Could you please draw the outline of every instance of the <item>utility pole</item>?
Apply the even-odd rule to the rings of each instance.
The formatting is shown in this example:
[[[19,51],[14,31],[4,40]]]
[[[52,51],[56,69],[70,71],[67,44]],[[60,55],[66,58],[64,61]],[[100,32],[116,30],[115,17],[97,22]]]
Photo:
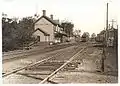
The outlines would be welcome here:
[[[38,12],[38,3],[36,3],[36,7],[35,10],[36,8],[36,13],[34,15],[35,18],[38,18],[39,17]]]
[[[108,4],[107,2],[107,6],[106,19],[106,42],[107,42],[108,36]],[[106,43],[106,44],[107,44],[107,43]]]
[[[104,32],[103,36],[104,34],[103,43],[103,53],[101,61],[101,71],[104,72],[104,61],[106,57],[105,50],[107,44],[108,34],[108,4],[107,2],[107,6],[106,19],[106,31],[104,27]]]
[[[117,24],[117,28],[118,30],[118,26]]]
[[[113,18],[112,21],[109,22],[112,22],[112,27],[113,29],[114,22],[117,22],[115,21],[114,20]]]
[[[101,71],[104,72],[104,65],[105,55],[105,51],[106,39],[106,32],[104,27],[104,32],[103,37],[104,35],[103,40],[103,49],[101,62]]]

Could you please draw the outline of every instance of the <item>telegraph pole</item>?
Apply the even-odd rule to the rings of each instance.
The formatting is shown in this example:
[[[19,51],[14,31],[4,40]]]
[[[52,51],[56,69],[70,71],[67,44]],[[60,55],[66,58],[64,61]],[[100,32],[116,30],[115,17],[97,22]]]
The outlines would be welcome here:
[[[36,3],[36,9],[35,7],[36,10],[36,14],[35,12],[34,16],[36,19],[39,17],[38,12],[38,3]]]
[[[106,29],[108,29],[108,2],[107,4],[107,8],[106,19]]]
[[[107,44],[108,34],[108,4],[107,2],[107,6],[106,19],[106,31],[104,27],[104,31],[105,31],[103,35],[104,35],[103,44],[103,53],[102,58],[101,61],[102,59],[101,64],[101,71],[104,72],[104,61],[106,57],[105,53],[105,49]]]
[[[112,22],[112,27],[113,29],[114,22],[117,22],[115,21],[114,20],[113,18],[112,21],[109,22]]]
[[[104,72],[104,65],[105,55],[105,51],[106,39],[106,32],[104,27],[104,32],[103,37],[104,35],[103,40],[103,49],[101,62],[101,71]]]
[[[108,4],[107,2],[107,6],[106,19],[106,42],[107,42],[108,36]],[[107,43],[106,43],[106,44],[107,44]]]

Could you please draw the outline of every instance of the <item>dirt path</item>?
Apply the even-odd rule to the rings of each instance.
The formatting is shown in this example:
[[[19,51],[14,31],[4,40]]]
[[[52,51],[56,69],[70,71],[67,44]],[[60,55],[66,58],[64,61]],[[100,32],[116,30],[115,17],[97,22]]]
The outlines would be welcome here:
[[[56,82],[59,83],[117,83],[118,81],[118,77],[113,75],[109,75],[104,73],[99,72],[101,71],[101,63],[102,53],[102,49],[95,47],[89,47],[85,53],[81,56],[80,56],[75,60],[73,60],[78,62],[78,66],[73,70],[69,70],[60,72],[55,76],[53,76],[55,77],[51,80]]]

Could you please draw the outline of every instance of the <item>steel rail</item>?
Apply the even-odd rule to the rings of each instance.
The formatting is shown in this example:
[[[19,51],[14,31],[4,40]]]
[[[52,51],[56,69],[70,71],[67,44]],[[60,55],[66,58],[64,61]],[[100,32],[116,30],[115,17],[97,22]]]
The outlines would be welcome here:
[[[24,74],[18,73],[17,74],[25,76],[31,78],[39,80],[45,80],[43,78],[39,77],[32,76],[28,74]],[[52,84],[57,84],[59,83],[49,80],[48,82]]]
[[[9,56],[9,55],[19,55],[19,54],[23,54],[24,53],[36,52],[37,50],[32,50],[32,51],[22,51],[22,52],[15,53],[13,54],[13,53],[10,53],[10,54],[5,54],[3,53],[3,56]],[[73,44],[63,44],[63,45],[58,45],[58,46],[65,46],[68,47]],[[56,47],[55,45],[54,46],[49,46],[49,47],[42,48],[43,51],[45,48],[53,48],[53,47]],[[74,44],[73,45],[74,45]],[[66,45],[67,45],[67,46]],[[68,45],[69,45],[69,46]],[[39,50],[39,49],[38,50]]]
[[[65,66],[78,56],[79,54],[80,53],[88,47],[84,47],[84,48],[80,50],[80,51],[75,54],[67,61],[61,66],[52,73],[42,81],[38,84],[42,84],[46,82],[46,81],[50,81],[48,80],[58,72]]]
[[[32,50],[34,51],[29,51],[21,52],[13,54],[11,54],[3,55],[3,57],[11,55],[19,55],[19,56],[15,56],[11,58],[7,59],[4,59],[1,61],[6,62],[4,61],[15,59],[17,57],[18,57],[19,60],[19,57],[27,56],[31,55],[32,54],[41,53],[43,52],[36,51],[38,50]],[[61,49],[62,49],[72,46],[74,46],[74,44],[72,45],[73,44],[66,45],[68,44],[64,45],[66,47],[60,48]],[[51,52],[51,50],[47,50],[44,52],[43,53],[50,52]],[[54,47],[49,47],[47,48],[51,49],[56,46],[52,46]],[[53,51],[57,50],[59,50],[60,49],[55,49],[55,50],[53,48]],[[24,54],[22,55],[20,56],[20,54]],[[28,53],[30,54],[26,54],[27,53]],[[44,50],[43,48],[42,50]],[[62,46],[63,46],[63,45],[62,44]]]
[[[2,77],[4,77],[15,73],[22,70],[27,68],[30,67],[34,66],[48,60],[55,57],[56,55],[60,55],[64,53],[62,52],[60,53],[58,53],[52,56],[45,59],[44,59],[32,64],[30,64],[24,67],[22,67],[18,69],[17,68],[13,71],[3,74]]]
[[[33,64],[28,65],[24,67],[22,67],[13,71],[7,73],[2,75],[2,77],[4,77],[17,72],[27,68],[30,67],[34,66],[35,65],[39,64],[52,58],[54,56],[50,57],[49,57],[45,59],[39,61]]]

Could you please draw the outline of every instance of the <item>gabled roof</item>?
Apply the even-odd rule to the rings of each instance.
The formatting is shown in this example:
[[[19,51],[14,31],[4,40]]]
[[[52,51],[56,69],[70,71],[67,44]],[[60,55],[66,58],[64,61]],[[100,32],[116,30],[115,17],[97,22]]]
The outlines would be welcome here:
[[[33,32],[36,32],[38,30],[42,32],[45,36],[49,36],[51,35],[41,29],[39,28],[38,28]]]
[[[114,27],[110,27],[112,28],[108,29],[108,31],[114,31],[116,29]]]
[[[63,27],[55,21],[50,18],[46,16],[41,16],[40,18],[36,20],[34,24],[40,20],[42,18],[44,18],[50,22],[54,25],[57,26],[58,24],[59,27]]]

